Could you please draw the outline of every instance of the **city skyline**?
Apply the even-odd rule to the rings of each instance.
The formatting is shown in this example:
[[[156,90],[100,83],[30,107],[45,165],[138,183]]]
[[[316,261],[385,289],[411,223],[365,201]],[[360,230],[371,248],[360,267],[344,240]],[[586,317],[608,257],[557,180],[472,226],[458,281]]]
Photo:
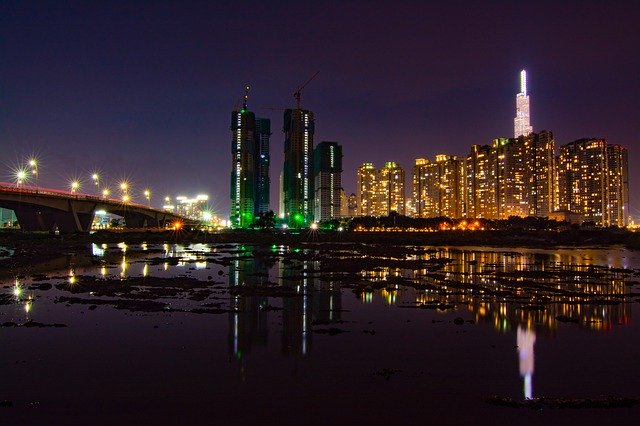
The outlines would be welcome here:
[[[249,59],[241,55],[249,49],[232,50],[252,35],[240,35],[239,44],[204,22],[214,15],[220,24],[239,19],[248,12],[229,6],[121,6],[103,3],[67,8],[53,3],[3,3],[1,53],[14,59],[0,65],[3,96],[0,100],[0,140],[4,151],[2,181],[10,180],[9,167],[35,154],[42,159],[41,180],[62,189],[72,173],[85,178],[95,167],[114,178],[132,176],[139,188],[151,187],[154,205],[165,195],[188,192],[210,194],[214,208],[220,213],[229,212],[229,170],[214,164],[228,164],[228,112],[238,100],[238,88],[250,83],[256,114],[272,120],[271,153],[271,210],[277,211],[277,181],[283,158],[282,112],[274,109],[294,106],[294,88],[319,69],[320,74],[305,90],[302,107],[315,113],[317,140],[336,140],[344,147],[343,183],[347,193],[355,192],[356,168],[364,161],[380,165],[393,160],[408,170],[416,158],[466,154],[469,146],[511,136],[519,69],[526,69],[534,128],[553,130],[557,147],[581,138],[604,138],[609,143],[628,147],[631,164],[638,155],[633,145],[638,134],[638,58],[632,54],[638,33],[626,3],[613,8],[589,3],[577,12],[574,4],[529,6],[498,3],[465,7],[445,6],[432,10],[419,4],[410,20],[404,12],[389,13],[387,8],[363,11],[355,4],[344,7],[325,3],[311,18],[310,9],[297,5],[295,11],[319,24],[331,22],[328,33],[301,23],[278,19],[279,8],[268,11],[257,5],[271,23],[267,24],[250,13],[248,26],[264,33],[264,46]],[[349,20],[357,16],[372,23],[364,34],[346,37]],[[471,16],[474,9],[485,18],[481,23],[455,22],[463,8]],[[472,41],[456,30],[467,23],[480,35]],[[631,193],[631,216],[638,216],[638,197]],[[510,19],[526,11],[532,23],[514,22]],[[634,192],[640,172],[631,169],[630,186]],[[598,35],[579,30],[597,22]],[[416,48],[435,62],[412,57]],[[280,43],[285,47],[278,55],[266,54]],[[302,36],[294,40],[283,36],[293,32]],[[271,65],[271,72],[256,64]],[[132,28],[119,33],[118,27]]]

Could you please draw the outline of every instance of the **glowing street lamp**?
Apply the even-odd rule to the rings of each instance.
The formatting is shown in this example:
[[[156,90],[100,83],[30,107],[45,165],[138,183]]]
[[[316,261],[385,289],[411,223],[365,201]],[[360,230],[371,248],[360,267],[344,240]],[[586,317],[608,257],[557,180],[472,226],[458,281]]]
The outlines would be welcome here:
[[[130,199],[129,195],[128,194],[124,194],[122,198],[124,203],[128,203]]]
[[[110,190],[108,188],[104,188],[102,192],[103,198],[107,199],[110,193]]]
[[[19,186],[23,184],[27,177],[27,171],[23,169],[21,169],[16,172],[16,178],[17,186]]]
[[[120,188],[123,193],[127,193],[128,189],[129,186],[127,181],[122,181],[120,184]]]
[[[150,190],[146,189],[144,192],[144,195],[148,202],[148,206],[150,207],[150,197],[151,193]]]
[[[71,192],[74,193],[79,189],[80,185],[80,183],[76,180],[75,180],[71,182]]]
[[[28,163],[31,168],[31,172],[33,175],[35,179],[35,184],[37,188],[38,184],[37,186],[38,174],[38,161],[37,159],[32,157],[33,158],[30,158]]]
[[[95,173],[92,173],[92,179],[98,193],[100,192],[99,181],[100,183],[100,177],[98,173],[97,172],[93,172]]]

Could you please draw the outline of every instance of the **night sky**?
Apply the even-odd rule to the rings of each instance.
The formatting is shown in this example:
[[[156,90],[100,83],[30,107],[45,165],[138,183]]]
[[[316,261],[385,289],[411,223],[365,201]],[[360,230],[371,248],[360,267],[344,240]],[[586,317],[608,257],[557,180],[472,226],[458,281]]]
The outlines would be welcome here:
[[[635,2],[591,1],[428,2],[195,2],[133,1],[39,2],[2,0],[0,6],[0,182],[13,180],[12,170],[35,154],[40,160],[39,185],[64,189],[73,177],[84,179],[83,192],[92,192],[91,173],[95,168],[110,182],[128,177],[138,192],[150,186],[154,205],[160,206],[165,195],[209,193],[213,208],[228,216],[231,157],[230,113],[242,98],[244,85],[250,85],[249,110],[272,120],[271,208],[277,211],[277,185],[283,157],[282,108],[294,107],[293,90],[319,70],[302,95],[302,106],[316,113],[316,143],[326,139],[343,144],[343,185],[348,193],[355,191],[355,169],[363,162],[397,161],[406,170],[408,183],[414,159],[444,154],[467,155],[472,144],[487,144],[495,137],[512,137],[520,69],[527,69],[533,129],[554,131],[557,146],[584,137],[601,137],[630,149],[631,215],[640,220],[640,168],[634,166],[640,158],[640,14]]]

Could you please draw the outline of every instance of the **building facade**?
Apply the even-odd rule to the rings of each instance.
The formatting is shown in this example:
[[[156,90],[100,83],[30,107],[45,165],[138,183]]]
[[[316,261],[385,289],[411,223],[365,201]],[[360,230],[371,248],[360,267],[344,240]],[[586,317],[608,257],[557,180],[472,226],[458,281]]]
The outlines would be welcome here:
[[[412,176],[412,213],[414,217],[439,217],[444,216],[454,218],[463,217],[465,211],[464,182],[465,171],[463,159],[453,156],[437,155],[435,161],[431,161],[421,158],[415,160]]]
[[[404,215],[406,211],[405,186],[405,172],[396,162],[387,162],[382,168],[376,169],[373,163],[364,163],[358,168],[357,185],[357,199],[355,204],[357,205],[358,216],[388,216],[392,211]]]
[[[301,227],[307,225],[314,221],[313,157],[314,145],[313,141],[315,129],[313,112],[300,109],[287,109],[284,113],[284,122],[283,131],[285,135],[284,150],[283,184],[284,216],[291,227]]]
[[[357,169],[357,193],[356,198],[357,216],[373,216],[375,213],[375,203],[377,183],[377,172],[373,163],[364,163]]]
[[[342,183],[341,179],[342,171],[342,146],[335,142],[322,141],[316,146],[313,153],[314,197],[314,220],[319,222],[338,218],[342,216]]]
[[[604,139],[590,138],[584,138],[561,146],[558,161],[558,188],[559,210],[573,212],[582,215],[582,219],[600,226],[626,226],[628,219],[628,156],[626,148],[616,145],[608,145]]]
[[[270,121],[266,119],[256,118],[254,113],[247,110],[248,87],[246,87],[243,107],[238,111],[233,111],[231,115],[231,123],[232,141],[231,145],[232,165],[230,184],[230,197],[231,201],[230,216],[231,226],[237,228],[245,228],[252,225],[256,216],[269,210],[269,192],[270,188],[269,173],[269,153]]]

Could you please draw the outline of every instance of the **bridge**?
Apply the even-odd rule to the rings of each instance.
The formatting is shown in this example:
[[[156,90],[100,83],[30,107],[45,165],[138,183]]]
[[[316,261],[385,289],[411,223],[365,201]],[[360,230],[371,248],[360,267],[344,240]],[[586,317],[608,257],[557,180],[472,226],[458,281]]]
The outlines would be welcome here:
[[[22,231],[53,231],[57,230],[62,233],[73,233],[88,232],[91,228],[94,217],[96,211],[103,210],[108,213],[124,218],[126,228],[164,228],[177,223],[189,227],[197,226],[197,221],[169,212],[152,208],[142,204],[92,195],[44,188],[4,183],[0,183],[0,206],[14,211]]]

